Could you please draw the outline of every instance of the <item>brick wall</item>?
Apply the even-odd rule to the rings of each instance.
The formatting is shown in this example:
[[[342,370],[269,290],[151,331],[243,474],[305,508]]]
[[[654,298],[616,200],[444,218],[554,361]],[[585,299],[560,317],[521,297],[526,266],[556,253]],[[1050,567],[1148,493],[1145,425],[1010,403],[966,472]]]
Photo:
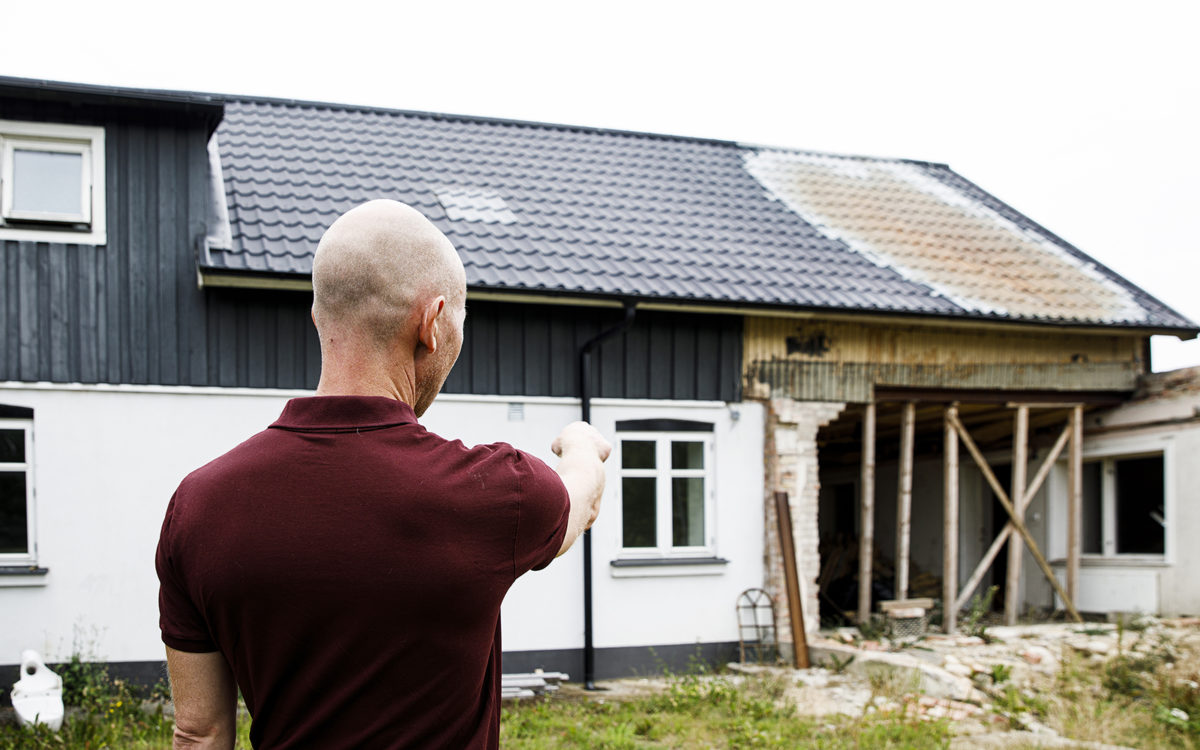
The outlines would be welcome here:
[[[792,640],[783,565],[774,502],[774,493],[781,490],[788,493],[806,633],[813,634],[819,627],[819,610],[816,581],[820,570],[818,517],[819,469],[816,438],[819,428],[829,423],[845,408],[845,403],[807,402],[778,398],[768,400],[765,468],[766,474],[764,506],[766,514],[765,575],[767,589],[775,598],[780,644],[790,644]]]

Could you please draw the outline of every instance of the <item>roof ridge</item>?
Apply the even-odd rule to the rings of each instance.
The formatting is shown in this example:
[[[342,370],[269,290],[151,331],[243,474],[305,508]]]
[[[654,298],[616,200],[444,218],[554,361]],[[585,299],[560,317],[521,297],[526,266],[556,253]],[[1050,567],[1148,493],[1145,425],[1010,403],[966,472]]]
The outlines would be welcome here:
[[[261,96],[212,94],[225,103],[234,102],[277,105],[302,108],[326,109],[339,111],[408,116],[437,120],[504,125],[513,125],[560,131],[639,137],[739,147],[739,143],[733,140],[708,137],[683,135],[656,132],[521,119],[386,107],[375,105],[356,104]]]
[[[848,160],[909,164],[934,167],[953,171],[948,163],[906,158],[859,154],[848,154],[766,144],[738,141],[735,145],[744,149],[759,151],[771,151]]]

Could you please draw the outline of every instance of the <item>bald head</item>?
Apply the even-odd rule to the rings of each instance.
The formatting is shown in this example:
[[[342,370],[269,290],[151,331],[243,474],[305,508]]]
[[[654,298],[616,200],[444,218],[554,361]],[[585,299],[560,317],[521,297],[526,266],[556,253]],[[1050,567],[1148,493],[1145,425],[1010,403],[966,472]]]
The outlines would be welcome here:
[[[335,328],[341,337],[352,337],[379,347],[387,346],[419,308],[438,295],[444,295],[448,306],[459,308],[465,303],[465,271],[451,243],[427,218],[411,207],[392,200],[374,200],[356,207],[338,218],[323,235],[313,259],[313,317],[323,342]]]

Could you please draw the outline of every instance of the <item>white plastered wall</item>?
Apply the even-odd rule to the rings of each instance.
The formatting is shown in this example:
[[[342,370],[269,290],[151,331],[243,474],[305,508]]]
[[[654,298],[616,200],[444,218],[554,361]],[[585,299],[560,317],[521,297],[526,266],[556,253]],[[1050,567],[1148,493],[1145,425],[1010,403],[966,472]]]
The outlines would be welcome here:
[[[1200,407],[1200,395],[1187,395],[1134,402],[1085,418],[1084,461],[1153,453],[1164,456],[1164,556],[1084,556],[1080,573],[1079,609],[1100,612],[1149,612],[1168,615],[1200,615],[1200,546],[1191,541],[1200,538],[1200,428],[1200,422],[1194,421]],[[1065,557],[1065,541],[1055,545],[1057,538],[1066,539],[1067,468],[1061,462],[1053,476],[1050,505],[1051,547],[1049,556],[1057,561]],[[1061,577],[1062,563],[1053,565]],[[1105,432],[1090,432],[1099,427]]]
[[[0,403],[33,408],[38,564],[51,572],[43,578],[6,576],[0,591],[0,663],[16,663],[23,648],[38,648],[50,660],[66,659],[76,649],[108,661],[152,661],[164,655],[157,627],[157,581],[152,560],[164,511],[175,486],[188,473],[274,421],[288,398],[309,393],[254,390],[36,385],[0,382]],[[616,524],[602,514],[594,530],[595,642],[597,647],[727,641],[738,639],[734,609],[738,592],[762,584],[762,409],[756,404],[727,405],[717,402],[640,402],[594,399],[593,422],[611,438],[616,420],[655,418],[691,419],[714,422],[718,461],[716,468],[718,555],[731,560],[718,575],[616,579],[608,568],[619,547]],[[549,445],[560,428],[580,415],[577,399],[500,398],[447,395],[440,397],[421,421],[432,430],[470,444],[505,440],[555,464]],[[581,544],[544,570],[522,577],[512,589],[503,608],[505,651],[580,648],[583,642]],[[618,472],[610,465],[606,501],[611,519]],[[509,404],[522,404],[519,420]]]

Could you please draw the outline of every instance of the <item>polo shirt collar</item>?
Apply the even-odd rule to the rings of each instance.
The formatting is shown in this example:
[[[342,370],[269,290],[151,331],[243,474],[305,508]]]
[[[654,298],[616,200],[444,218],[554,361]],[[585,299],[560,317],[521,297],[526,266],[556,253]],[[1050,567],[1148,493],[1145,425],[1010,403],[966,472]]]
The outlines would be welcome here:
[[[417,422],[412,406],[398,400],[375,396],[317,396],[311,397],[293,398],[287,402],[279,418],[270,426],[274,428],[297,430],[334,430],[350,428],[377,428]]]

